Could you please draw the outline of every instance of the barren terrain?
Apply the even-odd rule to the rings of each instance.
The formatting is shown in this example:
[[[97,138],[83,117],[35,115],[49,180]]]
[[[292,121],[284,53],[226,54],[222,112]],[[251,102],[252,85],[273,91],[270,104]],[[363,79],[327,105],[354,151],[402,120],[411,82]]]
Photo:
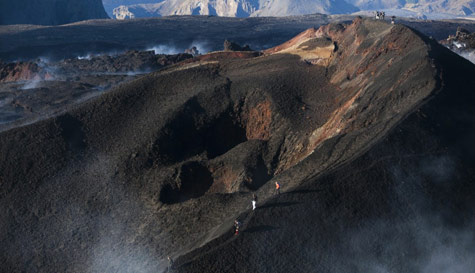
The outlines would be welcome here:
[[[175,259],[174,272],[410,272],[470,272],[474,267],[474,208],[475,112],[475,66],[428,37],[407,27],[369,19],[356,18],[352,21],[308,29],[289,41],[260,52],[215,52],[168,65],[157,71],[119,85],[58,115],[0,133],[0,208],[0,262],[3,272],[166,272],[168,254]],[[244,223],[241,233],[233,236],[232,225],[236,217]],[[258,210],[250,211],[251,194],[259,195]],[[282,194],[274,195],[274,181],[282,184]],[[2,33],[11,39],[17,34]],[[2,45],[2,52],[13,52]],[[30,46],[39,51],[40,44]],[[80,25],[77,30],[92,27]]]

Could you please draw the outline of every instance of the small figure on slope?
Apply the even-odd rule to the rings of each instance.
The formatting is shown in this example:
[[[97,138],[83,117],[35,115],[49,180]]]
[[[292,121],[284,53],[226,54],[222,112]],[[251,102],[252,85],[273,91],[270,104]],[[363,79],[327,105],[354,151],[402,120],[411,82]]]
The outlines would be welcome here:
[[[167,256],[168,262],[168,268],[167,272],[171,272],[171,271],[173,268],[174,263],[173,259],[169,256]]]
[[[242,224],[236,219],[234,222],[235,231],[234,235],[238,235],[239,234],[239,230]]]
[[[274,194],[280,194],[280,183],[276,181],[275,184],[275,190]]]
[[[255,210],[256,208],[257,199],[257,195],[255,194],[253,194],[252,205],[252,210]]]

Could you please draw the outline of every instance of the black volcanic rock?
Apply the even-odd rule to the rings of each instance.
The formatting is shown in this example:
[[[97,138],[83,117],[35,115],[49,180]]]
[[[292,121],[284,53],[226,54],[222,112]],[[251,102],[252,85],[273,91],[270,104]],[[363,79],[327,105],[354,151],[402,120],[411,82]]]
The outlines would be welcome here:
[[[153,71],[193,58],[192,55],[183,53],[172,55],[156,54],[152,51],[133,51],[112,55],[83,56],[79,58],[69,59],[53,62],[45,62],[40,59],[33,62],[0,63],[0,131],[30,123],[34,120],[41,119],[77,103],[91,98],[98,95],[114,86]]]
[[[184,53],[188,54],[192,54],[190,55],[195,56],[200,55],[200,53],[196,46],[194,46],[188,49],[186,49]]]
[[[306,31],[287,42],[252,58],[231,58],[243,52],[224,52],[218,60],[205,56],[174,65],[122,85],[107,93],[54,117],[0,133],[0,208],[0,230],[0,263],[2,271],[137,272],[164,272],[167,254],[174,257],[177,272],[366,272],[387,268],[399,272],[420,272],[415,264],[433,260],[430,250],[448,227],[455,232],[473,232],[474,161],[475,153],[472,143],[475,130],[474,66],[428,38],[404,26],[357,18],[352,24],[334,24]],[[433,232],[436,239],[423,237],[422,228],[436,222],[420,213],[429,211],[440,221],[441,232]],[[232,223],[237,217],[244,223],[239,237],[232,235]],[[454,253],[473,253],[473,237],[461,236],[470,242]],[[253,212],[248,211],[253,192],[259,196],[259,209]],[[459,242],[459,237],[445,236],[441,246]],[[282,184],[282,195],[273,197],[274,181]],[[419,193],[426,197],[424,205],[419,203]],[[410,245],[418,239],[428,244]]]
[[[15,24],[57,25],[91,19],[97,19],[108,18],[103,6],[101,0],[44,0],[36,1],[22,0],[16,1],[0,0],[0,25]]]
[[[360,155],[331,170],[325,171],[266,203],[261,203],[255,212],[245,212],[238,217],[245,223],[242,234],[236,239],[231,230],[200,248],[177,259],[177,272],[261,272],[266,273],[329,272],[333,273],[394,272],[469,272],[473,270],[475,213],[475,169],[472,163],[475,159],[475,149],[473,143],[475,136],[474,80],[475,66],[431,41],[428,55],[436,71],[436,89],[419,104],[413,105],[413,109],[382,138],[374,143]],[[283,185],[294,185],[295,178],[303,169],[322,168],[315,162],[325,162],[340,148],[351,150],[362,137],[361,131],[329,139],[309,159],[302,162],[302,167],[278,179]],[[368,129],[375,128],[376,124],[368,124]]]
[[[32,80],[47,80],[53,77],[42,67],[36,63],[30,62],[24,62],[12,63],[4,64],[0,62],[0,83],[9,82],[21,81]]]
[[[153,51],[143,51],[131,50],[120,54],[112,55],[87,56],[79,58],[69,59],[51,64],[62,72],[68,74],[93,72],[116,73],[141,73],[154,71],[165,66],[180,62],[181,61],[192,58],[192,55],[186,53],[171,55],[157,54]]]
[[[467,30],[462,28],[458,28],[455,36],[451,40],[449,37],[448,41],[453,40],[462,43],[464,43],[466,48],[471,49],[475,49],[475,32],[473,33],[471,33]]]
[[[440,41],[440,43],[446,46],[453,51],[458,54],[469,60],[473,63],[475,63],[475,32],[471,33],[467,30],[463,28],[459,27],[456,32],[455,35],[451,35],[445,40]]]
[[[223,44],[223,50],[226,51],[252,51],[252,49],[248,46],[250,45],[240,46],[240,45],[236,43],[231,41],[225,40]]]

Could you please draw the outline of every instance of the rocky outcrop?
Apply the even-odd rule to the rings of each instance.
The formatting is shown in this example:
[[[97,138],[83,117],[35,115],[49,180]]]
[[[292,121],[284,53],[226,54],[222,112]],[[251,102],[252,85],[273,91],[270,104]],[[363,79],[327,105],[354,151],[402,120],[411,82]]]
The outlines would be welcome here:
[[[130,11],[128,7],[124,6],[120,6],[116,8],[114,8],[113,13],[114,18],[120,20],[129,19],[134,19],[136,15],[131,11]]]
[[[194,46],[190,48],[185,50],[186,55],[187,54],[192,54],[190,55],[195,56],[200,55],[200,53],[196,46]]]
[[[187,53],[173,55],[155,54],[154,51],[142,51],[133,50],[115,55],[91,55],[55,62],[46,63],[39,60],[36,62],[26,62],[0,63],[0,83],[21,81],[40,80],[49,80],[55,77],[59,79],[63,79],[68,76],[78,76],[83,74],[118,73],[142,73],[154,71],[164,67],[184,61],[192,58],[192,55]]]
[[[252,49],[247,45],[241,46],[236,43],[231,41],[225,40],[223,46],[223,50],[226,51],[252,51]]]
[[[475,32],[473,33],[463,28],[459,27],[457,30],[455,35],[451,35],[445,40],[440,41],[440,43],[446,46],[450,49],[456,53],[469,60],[473,63],[475,63]]]
[[[12,63],[4,64],[0,63],[0,83],[12,82],[21,81],[31,81],[48,80],[54,77],[42,66],[32,62],[19,62],[17,63]]]
[[[186,60],[192,58],[192,55],[187,53],[173,55],[157,54],[153,51],[142,51],[133,50],[115,55],[100,55],[96,56],[90,55],[58,62],[51,65],[57,68],[59,73],[73,74],[78,73],[97,73],[101,72],[110,73],[140,73],[154,71],[160,68]]]
[[[106,11],[108,15],[114,18],[115,18],[113,11],[114,9],[120,6],[126,5],[127,6],[138,4],[155,4],[159,2],[161,0],[102,0],[102,2]]]
[[[475,33],[471,33],[467,30],[463,28],[459,27],[457,30],[455,35],[450,36],[445,40],[440,43],[445,44],[459,48],[463,48],[475,50]]]
[[[16,1],[0,0],[0,25],[13,24],[25,24],[48,25],[56,25],[65,24],[78,21],[93,19],[109,18],[106,14],[101,0],[48,0],[32,1],[22,0]]]

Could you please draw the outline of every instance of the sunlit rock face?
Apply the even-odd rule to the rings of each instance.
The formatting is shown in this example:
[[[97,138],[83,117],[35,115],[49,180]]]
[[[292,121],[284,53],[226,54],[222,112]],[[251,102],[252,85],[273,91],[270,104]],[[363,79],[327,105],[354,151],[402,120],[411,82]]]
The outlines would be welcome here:
[[[359,10],[354,6],[342,0],[332,1],[294,0],[273,0],[269,1],[255,0],[233,0],[229,1],[223,0],[189,0],[185,1],[171,0],[162,0],[157,3],[153,3],[126,5],[121,5],[113,10],[114,18],[121,19],[143,17],[152,17],[172,15],[210,15],[232,17],[267,16],[282,16],[318,13],[328,14],[333,13],[349,13]]]
[[[0,3],[0,25],[13,24],[26,24],[49,25],[56,25],[65,24],[73,22],[91,19],[95,19],[108,18],[103,6],[101,0],[43,0],[35,1],[21,0],[17,1],[1,0]]]
[[[444,18],[459,16],[473,16],[475,12],[475,0],[469,0],[345,0],[254,0],[138,0],[103,0],[108,13],[117,19],[122,19],[144,17],[155,17],[171,15],[212,15],[234,17],[263,16],[284,16],[319,13],[326,14],[339,14],[352,13],[360,10],[365,11],[385,10],[392,15],[417,17],[423,19],[433,16]]]

